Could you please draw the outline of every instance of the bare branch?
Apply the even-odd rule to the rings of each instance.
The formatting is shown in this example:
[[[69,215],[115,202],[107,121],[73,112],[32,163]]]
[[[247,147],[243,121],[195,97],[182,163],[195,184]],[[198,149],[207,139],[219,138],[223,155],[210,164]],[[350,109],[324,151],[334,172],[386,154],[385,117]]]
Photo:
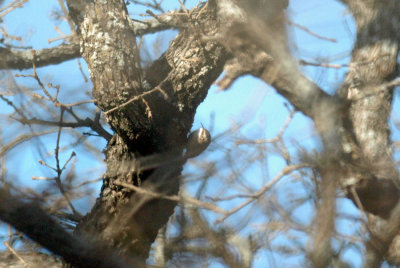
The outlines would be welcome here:
[[[223,221],[227,218],[235,213],[245,207],[259,198],[273,186],[285,176],[296,170],[310,166],[307,164],[300,164],[298,165],[288,166],[282,169],[280,173],[266,185],[255,193],[255,194],[251,195],[249,199],[241,204],[230,210],[221,218],[216,221],[216,223],[219,223]]]
[[[23,202],[11,196],[0,188],[0,219],[10,224],[18,230],[24,233],[29,237],[57,255],[61,256],[68,262],[79,267],[127,267],[127,265],[133,267],[145,267],[144,262],[138,259],[124,258],[118,257],[110,250],[87,240],[83,240],[70,234],[63,229],[50,217],[40,209],[37,205]]]
[[[79,50],[79,44],[72,43],[70,44],[62,44],[56,47],[52,48],[48,48],[39,50],[35,50],[35,63],[37,67],[47,66],[53,64],[58,64],[68,60],[80,57]],[[4,48],[0,48],[0,69],[19,69],[19,70],[32,68],[32,63],[34,58],[31,50],[19,51],[14,49]]]
[[[18,8],[22,8],[23,4],[24,4],[30,0],[14,0],[14,1],[10,3],[6,6],[0,9],[0,18],[4,17],[7,14],[11,12],[15,9]]]
[[[168,195],[151,191],[146,189],[142,187],[139,187],[129,184],[118,181],[113,182],[117,185],[119,185],[141,194],[148,195],[152,197],[157,198],[169,200],[178,202],[182,202],[184,204],[186,203],[218,213],[222,214],[226,214],[226,211],[211,203],[209,203],[203,202],[199,200],[188,196]]]
[[[333,38],[324,37],[324,36],[318,34],[313,32],[309,29],[301,25],[296,23],[289,20],[287,20],[287,23],[290,25],[292,25],[304,31],[317,38],[328,41],[335,43],[337,42],[337,40]]]
[[[21,143],[29,140],[34,137],[37,137],[45,135],[56,132],[58,130],[56,129],[52,129],[45,131],[36,133],[24,134],[22,134],[14,139],[14,140],[10,142],[6,145],[1,148],[0,151],[0,157],[4,156],[7,152]]]

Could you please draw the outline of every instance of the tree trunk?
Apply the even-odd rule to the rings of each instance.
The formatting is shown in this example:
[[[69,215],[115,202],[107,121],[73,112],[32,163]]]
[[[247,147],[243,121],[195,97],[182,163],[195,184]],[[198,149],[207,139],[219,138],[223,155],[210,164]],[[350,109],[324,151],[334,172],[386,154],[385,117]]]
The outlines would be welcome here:
[[[182,26],[181,30],[166,52],[147,69],[145,73],[141,73],[138,52],[133,31],[129,27],[127,11],[123,0],[100,1],[96,0],[83,2],[68,0],[71,16],[78,26],[81,45],[81,52],[88,65],[93,85],[93,94],[97,105],[105,112],[107,120],[115,132],[114,137],[109,141],[106,152],[107,171],[103,178],[103,185],[100,196],[92,210],[77,227],[76,233],[94,236],[123,253],[141,256],[147,258],[151,244],[154,240],[158,231],[168,220],[175,206],[175,202],[160,199],[128,191],[117,184],[124,182],[163,194],[176,194],[179,190],[179,178],[185,159],[180,159],[187,135],[191,128],[197,106],[203,101],[211,84],[220,74],[227,55],[222,48],[214,42],[201,42],[201,35],[213,35],[217,25],[212,9],[199,14],[199,23],[188,22]],[[135,164],[139,158],[160,153],[171,155],[179,160],[149,170],[135,170]]]

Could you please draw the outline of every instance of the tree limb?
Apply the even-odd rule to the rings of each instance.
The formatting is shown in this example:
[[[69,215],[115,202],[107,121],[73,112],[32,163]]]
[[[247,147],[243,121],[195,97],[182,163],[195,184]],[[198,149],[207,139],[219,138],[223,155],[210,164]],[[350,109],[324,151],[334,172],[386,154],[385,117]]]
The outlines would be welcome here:
[[[62,44],[56,47],[43,49],[39,50],[35,50],[34,56],[32,50],[19,51],[19,50],[1,47],[0,48],[0,69],[19,69],[19,70],[32,68],[32,64],[33,60],[34,60],[37,67],[41,67],[49,65],[62,63],[62,62],[76,58],[80,56],[79,51],[79,44],[73,43],[68,44]]]
[[[22,232],[30,238],[55,254],[63,257],[65,261],[78,267],[127,267],[127,265],[134,267],[145,267],[144,262],[139,259],[124,258],[118,257],[109,249],[105,247],[96,244],[96,242],[88,242],[70,234],[62,228],[36,204],[24,202],[12,196],[2,189],[0,189],[0,219],[10,224],[18,230]]]

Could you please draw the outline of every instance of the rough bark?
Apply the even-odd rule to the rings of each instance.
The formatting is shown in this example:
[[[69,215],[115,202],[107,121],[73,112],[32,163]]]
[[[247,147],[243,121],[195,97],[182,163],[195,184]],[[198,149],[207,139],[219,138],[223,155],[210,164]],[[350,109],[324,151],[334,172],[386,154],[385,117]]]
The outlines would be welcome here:
[[[134,33],[130,28],[124,1],[120,0],[106,1],[95,0],[86,2],[68,1],[72,17],[78,26],[81,43],[82,56],[87,61],[93,84],[93,95],[96,101],[96,105],[106,112],[107,120],[115,132],[113,139],[109,142],[106,152],[107,171],[103,178],[104,182],[100,196],[92,210],[77,227],[77,233],[84,235],[92,235],[121,252],[146,257],[159,229],[166,223],[175,206],[174,202],[138,194],[127,191],[115,182],[126,182],[164,194],[176,194],[179,189],[179,176],[185,159],[178,160],[151,170],[134,170],[134,163],[140,157],[161,153],[170,154],[174,157],[180,156],[193,120],[197,106],[203,101],[211,84],[221,72],[226,55],[221,47],[211,42],[205,43],[200,41],[200,32],[213,36],[216,25],[212,11],[208,10],[199,15],[197,23],[188,22],[182,25],[180,33],[171,44],[167,52],[143,73],[140,68]],[[137,97],[149,90],[153,92],[143,97]]]
[[[399,50],[400,15],[394,11],[400,9],[400,3],[396,1],[351,1],[348,5],[353,14],[357,24],[357,38],[352,55],[351,66],[340,92],[350,102],[349,113],[351,124],[363,157],[368,166],[364,169],[377,179],[370,182],[363,181],[356,189],[360,198],[363,207],[375,214],[388,218],[399,199],[399,182],[398,173],[392,158],[392,146],[390,138],[390,132],[388,121],[392,106],[393,87],[387,84],[398,75],[397,61]],[[365,267],[377,267],[386,255],[392,240],[398,232],[400,227],[396,215],[392,215],[388,223],[370,216],[369,224],[371,238],[367,245]],[[389,260],[392,264],[399,265],[399,256],[398,245],[391,245]],[[391,233],[389,237],[384,234]],[[400,241],[397,237],[394,241]]]

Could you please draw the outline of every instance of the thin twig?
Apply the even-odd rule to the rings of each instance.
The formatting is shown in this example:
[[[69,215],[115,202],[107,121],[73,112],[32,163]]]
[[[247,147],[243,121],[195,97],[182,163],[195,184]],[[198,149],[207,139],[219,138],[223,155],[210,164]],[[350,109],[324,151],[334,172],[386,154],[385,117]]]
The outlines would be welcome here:
[[[192,205],[213,211],[217,213],[224,214],[228,212],[211,203],[204,202],[187,196],[170,195],[166,195],[159,193],[147,190],[143,188],[135,186],[131,184],[126,183],[119,181],[115,181],[114,184],[127,188],[136,192],[140,194],[149,195],[156,198],[164,199],[179,202],[188,203]]]
[[[109,110],[104,112],[104,115],[108,115],[108,114],[113,112],[124,107],[137,100],[147,95],[148,95],[157,91],[161,92],[164,96],[166,98],[168,98],[168,95],[161,89],[161,85],[159,85],[154,88],[139,95],[133,97],[133,98],[122,104]]]
[[[68,195],[65,190],[63,185],[61,181],[61,176],[66,164],[68,163],[70,159],[67,161],[63,168],[60,168],[59,151],[59,147],[62,129],[62,125],[64,113],[65,112],[64,108],[60,108],[60,117],[59,124],[60,122],[59,129],[57,135],[56,148],[55,150],[56,168],[57,175],[55,179],[61,193],[64,197],[71,209],[74,214],[79,215],[79,214],[74,207]],[[72,153],[70,158],[71,158],[75,155],[73,154]]]
[[[298,61],[300,65],[305,65],[321,67],[328,68],[333,68],[338,69],[343,68],[347,68],[350,66],[347,64],[334,64],[320,63],[310,62],[302,59]]]
[[[87,77],[82,68],[82,66],[80,60],[81,59],[77,59],[78,69],[79,69],[81,73],[85,83],[87,83],[89,81]]]
[[[63,13],[69,25],[71,31],[75,36],[75,25],[73,21],[69,16],[69,13],[65,5],[64,6],[64,1],[62,0],[58,0],[58,2]]]
[[[288,24],[291,25],[292,25],[304,31],[317,38],[328,41],[335,43],[337,42],[337,40],[333,38],[331,38],[325,37],[313,32],[309,29],[301,25],[294,22],[288,20]]]
[[[273,138],[269,139],[262,139],[250,141],[248,140],[240,140],[236,141],[236,145],[245,144],[258,144],[273,143],[277,142],[281,140],[284,133],[288,127],[296,112],[296,110],[292,110],[294,111],[291,111],[288,117],[281,128],[277,135]]]
[[[17,8],[22,8],[23,4],[24,4],[30,0],[15,0],[8,5],[0,9],[0,18],[4,17],[4,16],[12,11]]]
[[[4,241],[3,243],[11,252],[13,254],[22,262],[25,267],[29,267],[28,265],[22,257],[11,247],[7,241]]]
[[[3,27],[0,27],[0,33],[4,36],[2,37],[6,37],[13,40],[20,41],[23,39],[19,36],[14,36],[9,34],[5,31]]]
[[[4,156],[8,151],[15,147],[22,142],[30,140],[31,138],[40,136],[45,135],[56,132],[58,130],[54,129],[51,129],[49,130],[37,133],[22,134],[10,142],[6,145],[1,147],[0,152],[0,157]]]
[[[235,213],[248,205],[257,199],[267,191],[285,176],[296,170],[307,167],[311,167],[310,166],[309,164],[297,164],[299,165],[287,166],[282,169],[280,173],[266,185],[254,194],[250,196],[250,198],[246,201],[234,208],[230,210],[221,218],[216,221],[215,220],[215,224],[221,223],[222,222],[227,218]]]

